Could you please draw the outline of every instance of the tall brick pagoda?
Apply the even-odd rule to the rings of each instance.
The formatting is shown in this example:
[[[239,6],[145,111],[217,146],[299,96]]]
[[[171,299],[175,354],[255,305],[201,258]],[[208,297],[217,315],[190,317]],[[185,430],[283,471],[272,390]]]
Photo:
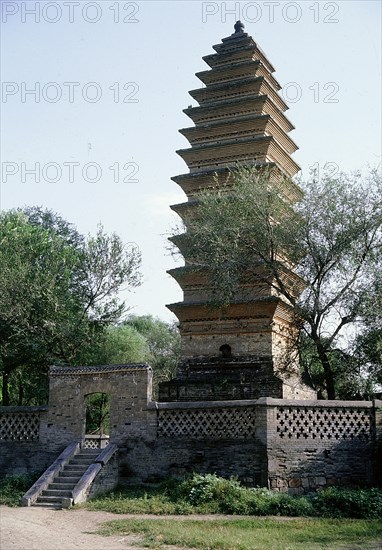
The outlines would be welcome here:
[[[182,344],[181,360],[175,380],[161,384],[159,394],[160,401],[172,401],[252,399],[266,396],[278,398],[315,398],[315,392],[300,382],[297,362],[281,366],[287,349],[293,321],[290,305],[265,282],[254,285],[237,294],[232,302],[224,311],[210,306],[211,295],[205,271],[194,269],[187,260],[187,252],[182,250],[181,239],[174,237],[174,242],[185,256],[185,266],[168,271],[183,289],[183,301],[167,306],[178,317]],[[298,148],[288,134],[294,127],[284,113],[288,107],[278,93],[281,87],[273,75],[274,68],[254,40],[244,30],[243,24],[239,20],[235,25],[235,32],[213,47],[216,53],[203,57],[211,69],[195,74],[206,86],[189,92],[199,105],[183,110],[194,121],[194,126],[180,130],[192,147],[177,151],[189,167],[189,173],[172,178],[183,190],[188,198],[187,202],[171,206],[183,218],[185,212],[196,206],[198,193],[202,189],[225,184],[238,163],[259,168],[266,167],[271,173],[271,180],[277,183],[281,176],[288,178],[288,199],[293,201],[302,192],[290,179],[301,169],[290,156]],[[301,289],[297,276],[291,272],[290,276]]]

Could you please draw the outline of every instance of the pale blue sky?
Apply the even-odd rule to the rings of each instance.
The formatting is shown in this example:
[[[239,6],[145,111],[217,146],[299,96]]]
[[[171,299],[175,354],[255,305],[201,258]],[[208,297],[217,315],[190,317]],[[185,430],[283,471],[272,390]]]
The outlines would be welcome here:
[[[194,103],[187,91],[203,86],[194,73],[208,68],[201,57],[213,53],[212,46],[233,32],[233,24],[240,17],[276,69],[275,77],[287,88],[284,97],[291,107],[287,115],[296,127],[291,136],[301,148],[294,156],[306,175],[310,166],[332,162],[345,171],[381,164],[381,33],[381,5],[379,1],[299,2],[208,2],[191,1],[95,2],[9,2],[2,0],[2,148],[1,209],[29,205],[42,205],[58,212],[85,233],[94,233],[98,222],[102,221],[107,231],[115,231],[127,242],[136,242],[142,250],[144,282],[141,288],[127,297],[134,314],[151,313],[167,320],[174,318],[164,305],[181,299],[181,290],[166,273],[174,264],[166,249],[166,238],[177,221],[168,206],[186,199],[170,177],[188,170],[174,150],[187,147],[187,142],[177,130],[193,124],[181,110]],[[23,168],[30,169],[40,162],[40,183],[33,174],[23,176]],[[25,92],[37,84],[41,87],[34,96]],[[69,181],[69,165],[74,170],[74,181]],[[120,167],[119,181],[115,183],[116,167]],[[94,165],[103,172],[97,175]]]

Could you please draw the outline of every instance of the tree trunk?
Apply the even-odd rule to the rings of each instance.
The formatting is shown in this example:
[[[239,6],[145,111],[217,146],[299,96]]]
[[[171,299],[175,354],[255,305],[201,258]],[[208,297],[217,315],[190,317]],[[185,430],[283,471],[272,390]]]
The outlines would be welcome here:
[[[330,401],[336,399],[334,375],[331,367],[328,355],[318,335],[313,333],[312,335],[314,343],[315,343],[319,358],[321,362],[324,372],[325,381],[327,393],[327,397]]]
[[[2,405],[5,406],[9,406],[10,404],[9,389],[9,372],[4,371],[2,378]]]
[[[24,405],[24,386],[21,379],[20,381],[19,379],[18,386],[18,406],[20,406]]]

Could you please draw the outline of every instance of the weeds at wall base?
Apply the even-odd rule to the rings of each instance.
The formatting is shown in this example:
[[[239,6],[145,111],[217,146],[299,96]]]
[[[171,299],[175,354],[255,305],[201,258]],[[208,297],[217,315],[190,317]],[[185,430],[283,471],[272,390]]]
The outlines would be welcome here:
[[[241,485],[237,480],[220,478],[214,474],[194,475],[181,481],[170,480],[155,487],[141,487],[121,488],[114,491],[86,504],[88,510],[102,510],[117,513],[180,514],[227,514],[261,516],[317,517],[336,518],[382,519],[382,490],[377,488],[367,489],[348,489],[332,487],[309,495],[297,496],[274,492],[264,488],[248,488]]]
[[[0,505],[5,505],[13,507],[19,506],[22,497],[40,476],[42,472],[36,472],[38,473],[14,475],[8,476],[0,479]]]

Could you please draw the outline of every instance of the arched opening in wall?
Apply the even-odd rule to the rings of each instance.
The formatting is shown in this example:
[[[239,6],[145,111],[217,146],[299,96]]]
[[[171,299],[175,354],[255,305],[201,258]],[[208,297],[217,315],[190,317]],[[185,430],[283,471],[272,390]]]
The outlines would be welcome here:
[[[231,346],[227,345],[229,344],[223,344],[219,349],[220,354],[223,359],[228,359],[232,357],[232,351]]]
[[[110,396],[105,393],[97,392],[85,396],[86,413],[85,436],[85,440],[84,442],[85,448],[103,448],[107,446],[109,442],[110,426]]]

